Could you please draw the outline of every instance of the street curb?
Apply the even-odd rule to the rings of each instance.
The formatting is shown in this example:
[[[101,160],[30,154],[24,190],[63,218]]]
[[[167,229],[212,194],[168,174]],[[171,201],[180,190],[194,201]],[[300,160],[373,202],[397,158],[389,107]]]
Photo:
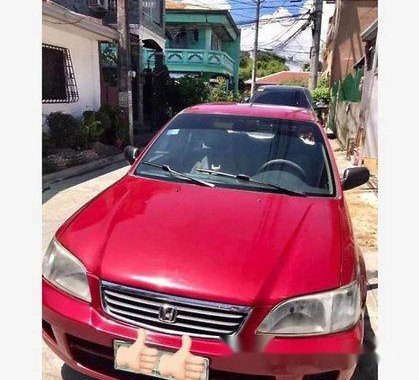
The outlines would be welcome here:
[[[102,168],[108,165],[122,161],[125,159],[123,153],[119,153],[119,154],[111,156],[96,160],[92,162],[76,166],[69,168],[56,172],[47,174],[42,176],[42,183],[44,187],[54,182],[57,182],[63,180],[89,172],[98,169]]]

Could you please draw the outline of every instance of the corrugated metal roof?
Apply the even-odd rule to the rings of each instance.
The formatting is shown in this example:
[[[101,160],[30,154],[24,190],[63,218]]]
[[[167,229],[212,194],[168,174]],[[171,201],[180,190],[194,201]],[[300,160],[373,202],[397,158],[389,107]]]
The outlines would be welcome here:
[[[271,84],[273,85],[286,83],[290,81],[304,81],[309,79],[309,72],[305,72],[301,71],[302,72],[292,71],[281,71],[261,78],[257,78],[256,84],[260,85]],[[246,81],[247,84],[251,83],[251,79]]]

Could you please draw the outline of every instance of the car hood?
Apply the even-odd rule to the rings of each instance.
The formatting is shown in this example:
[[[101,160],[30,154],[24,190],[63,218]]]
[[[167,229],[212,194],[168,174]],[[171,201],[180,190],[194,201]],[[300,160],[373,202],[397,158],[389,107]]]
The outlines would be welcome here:
[[[200,299],[254,306],[270,305],[282,299],[297,295],[332,289],[339,286],[341,266],[341,247],[339,205],[338,199],[313,197],[297,197],[280,194],[221,188],[212,188],[191,184],[141,178],[127,175],[93,200],[67,221],[57,234],[58,240],[84,263],[88,272],[105,280],[129,286]]]

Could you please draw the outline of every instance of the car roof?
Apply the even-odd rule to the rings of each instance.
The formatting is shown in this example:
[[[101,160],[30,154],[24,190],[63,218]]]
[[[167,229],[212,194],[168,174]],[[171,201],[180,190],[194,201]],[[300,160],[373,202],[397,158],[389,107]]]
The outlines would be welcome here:
[[[259,86],[256,92],[260,91],[261,89],[271,91],[305,91],[309,90],[305,87],[301,86],[281,85],[262,85],[264,86]]]
[[[317,121],[314,112],[304,108],[293,107],[289,106],[248,103],[208,103],[189,107],[182,112],[189,113],[214,114],[243,116],[254,117],[259,117],[274,118],[290,120],[307,121],[316,123]]]

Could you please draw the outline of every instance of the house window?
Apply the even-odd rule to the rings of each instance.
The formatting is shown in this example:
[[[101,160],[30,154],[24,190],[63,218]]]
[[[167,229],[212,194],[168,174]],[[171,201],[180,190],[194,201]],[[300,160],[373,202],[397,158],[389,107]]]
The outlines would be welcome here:
[[[153,22],[159,25],[162,25],[163,6],[163,1],[159,0],[144,0],[143,3],[143,14]]]
[[[42,46],[42,103],[66,103],[77,102],[79,98],[75,77],[72,64],[69,50],[65,48],[44,44]]]

